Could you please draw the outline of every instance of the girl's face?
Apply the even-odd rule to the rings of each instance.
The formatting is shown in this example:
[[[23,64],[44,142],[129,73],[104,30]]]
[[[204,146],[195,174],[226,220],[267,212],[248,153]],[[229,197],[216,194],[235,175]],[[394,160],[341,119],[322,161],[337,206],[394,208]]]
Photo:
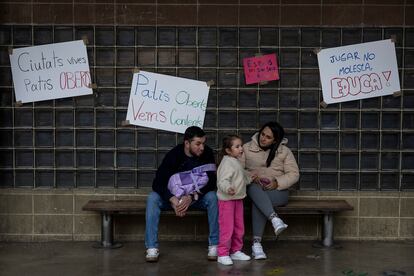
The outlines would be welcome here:
[[[232,146],[229,148],[227,148],[225,149],[227,154],[230,156],[237,158],[242,156],[243,152],[242,143],[241,139],[234,139],[232,142]]]
[[[265,127],[259,135],[259,143],[261,147],[268,147],[272,145],[275,141],[275,137],[274,137],[273,133],[269,127]]]

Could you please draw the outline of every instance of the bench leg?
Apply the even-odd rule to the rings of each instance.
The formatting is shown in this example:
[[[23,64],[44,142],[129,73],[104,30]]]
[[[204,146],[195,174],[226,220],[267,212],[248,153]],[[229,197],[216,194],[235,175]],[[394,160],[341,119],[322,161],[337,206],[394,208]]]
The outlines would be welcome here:
[[[323,231],[322,242],[323,246],[327,247],[331,247],[333,244],[333,215],[331,214],[324,214],[323,217]]]
[[[97,248],[105,248],[114,249],[122,247],[122,243],[114,243],[113,240],[113,218],[111,214],[104,212],[103,211],[101,218],[102,218],[101,223],[101,242],[93,247]]]
[[[313,247],[320,248],[333,248],[337,249],[342,248],[342,246],[338,244],[334,243],[333,236],[333,229],[334,231],[333,222],[333,214],[328,213],[323,215],[323,219],[322,240],[318,241],[313,244]]]

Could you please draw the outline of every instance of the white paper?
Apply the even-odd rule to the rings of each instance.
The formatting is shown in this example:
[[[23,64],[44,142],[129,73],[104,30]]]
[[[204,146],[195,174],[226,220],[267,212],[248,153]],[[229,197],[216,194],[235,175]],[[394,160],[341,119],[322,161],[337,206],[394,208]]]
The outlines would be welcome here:
[[[324,102],[328,104],[362,99],[387,95],[400,91],[400,86],[395,47],[394,43],[390,39],[386,40],[365,43],[326,49],[322,50],[317,54]]]
[[[20,101],[23,103],[85,95],[93,93],[92,89],[87,87],[91,84],[91,79],[86,48],[83,40],[74,41],[14,49],[10,57],[16,101]]]
[[[205,82],[142,71],[138,73],[134,73],[133,78],[126,120],[128,120],[130,124],[152,128],[166,130],[180,133],[184,133],[189,126],[196,126],[203,128],[204,121],[208,98],[209,88]]]

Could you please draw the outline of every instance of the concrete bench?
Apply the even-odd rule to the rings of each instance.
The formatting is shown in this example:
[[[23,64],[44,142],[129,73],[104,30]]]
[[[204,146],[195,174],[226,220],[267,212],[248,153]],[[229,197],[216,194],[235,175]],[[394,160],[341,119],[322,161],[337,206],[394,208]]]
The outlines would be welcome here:
[[[346,200],[304,200],[292,200],[285,206],[275,208],[278,214],[293,214],[304,215],[308,214],[315,215],[323,215],[323,227],[321,245],[323,247],[331,247],[334,245],[333,240],[333,215],[338,212],[353,210],[353,208]],[[84,205],[82,210],[100,212],[102,217],[101,230],[101,242],[95,247],[104,248],[118,248],[123,245],[119,243],[114,243],[113,232],[113,214],[145,214],[146,203],[146,199],[144,196],[141,200],[91,200]],[[192,210],[187,212],[187,215],[206,215],[206,212]],[[161,212],[164,215],[175,215],[174,211]]]

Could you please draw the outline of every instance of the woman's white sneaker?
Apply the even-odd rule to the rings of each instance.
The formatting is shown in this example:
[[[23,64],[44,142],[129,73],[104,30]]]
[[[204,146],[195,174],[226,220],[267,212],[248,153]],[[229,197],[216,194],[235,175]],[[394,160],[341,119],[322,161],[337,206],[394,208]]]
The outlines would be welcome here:
[[[236,252],[230,255],[230,258],[233,260],[247,261],[251,259],[251,257],[240,251],[236,251]]]
[[[229,257],[231,256],[220,256],[217,258],[217,262],[224,265],[233,265],[233,262],[231,258]]]
[[[280,218],[276,217],[274,217],[271,221],[274,228],[274,231],[276,235],[277,236],[289,226],[283,222]]]
[[[252,248],[252,256],[253,256],[255,260],[262,260],[267,258],[266,254],[264,253],[263,248],[261,244],[257,242],[254,242]]]

